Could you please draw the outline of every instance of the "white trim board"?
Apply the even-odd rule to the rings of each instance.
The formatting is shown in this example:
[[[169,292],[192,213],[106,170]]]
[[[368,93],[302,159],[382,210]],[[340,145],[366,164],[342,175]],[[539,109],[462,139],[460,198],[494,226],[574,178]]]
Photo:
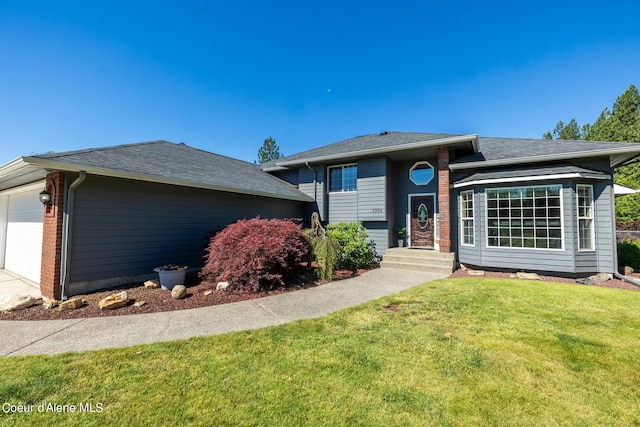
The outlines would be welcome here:
[[[565,174],[546,175],[534,176],[519,177],[507,178],[501,178],[483,179],[460,183],[454,183],[450,188],[460,188],[478,185],[524,182],[549,180],[566,179],[580,178],[605,180],[610,179],[609,175],[582,173],[569,173]]]

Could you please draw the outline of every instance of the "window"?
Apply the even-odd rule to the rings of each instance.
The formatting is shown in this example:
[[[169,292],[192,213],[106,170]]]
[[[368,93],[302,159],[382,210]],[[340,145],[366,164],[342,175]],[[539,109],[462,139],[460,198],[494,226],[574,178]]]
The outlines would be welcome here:
[[[486,190],[487,212],[487,246],[494,247],[553,249],[559,250],[563,248],[562,239],[561,185],[525,187],[494,189]]]
[[[579,250],[594,250],[594,229],[593,222],[594,218],[593,205],[593,186],[589,185],[577,185],[577,206],[578,230]]]
[[[474,208],[473,191],[465,191],[460,193],[461,228],[462,238],[462,245],[474,246],[475,244]]]
[[[409,175],[410,179],[414,184],[419,185],[426,185],[432,180],[434,176],[434,172],[433,168],[430,163],[426,162],[418,162],[413,165],[409,171]]]
[[[329,167],[328,171],[329,177],[329,192],[352,192],[356,191],[357,185],[357,167],[354,163],[353,164],[345,165]]]

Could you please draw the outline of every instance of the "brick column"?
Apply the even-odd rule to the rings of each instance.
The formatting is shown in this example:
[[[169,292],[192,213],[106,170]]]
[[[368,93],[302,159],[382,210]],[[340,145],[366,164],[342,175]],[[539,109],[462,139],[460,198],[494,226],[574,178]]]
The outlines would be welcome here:
[[[450,197],[449,156],[448,146],[438,148],[438,202],[439,216],[440,252],[447,253],[451,252],[451,240],[450,238],[451,232]]]
[[[65,176],[64,172],[52,172],[47,175],[46,182],[46,189],[51,195],[52,204],[44,207],[43,235],[40,288],[41,293],[43,297],[58,300],[61,298],[61,265],[63,222],[64,190],[65,184]]]

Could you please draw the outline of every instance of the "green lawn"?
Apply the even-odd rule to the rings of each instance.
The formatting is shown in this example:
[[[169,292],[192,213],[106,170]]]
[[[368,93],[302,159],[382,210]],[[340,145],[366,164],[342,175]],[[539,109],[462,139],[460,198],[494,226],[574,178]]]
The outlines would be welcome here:
[[[1,358],[0,403],[35,405],[33,414],[0,413],[0,425],[30,426],[69,425],[87,426],[120,425],[136,426],[177,425],[265,425],[299,426],[370,425],[375,426],[408,425],[604,425],[640,425],[640,292],[542,282],[480,279],[448,279],[434,282],[319,319],[301,321],[267,329],[161,344],[49,357],[42,356]],[[37,413],[38,404],[77,405],[74,413]],[[78,404],[90,404],[101,413],[79,412]]]

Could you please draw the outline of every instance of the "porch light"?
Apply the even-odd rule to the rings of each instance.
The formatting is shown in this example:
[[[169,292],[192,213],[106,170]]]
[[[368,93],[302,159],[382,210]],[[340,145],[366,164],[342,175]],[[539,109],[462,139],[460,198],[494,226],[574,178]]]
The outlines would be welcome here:
[[[49,205],[51,205],[52,201],[51,200],[51,195],[46,189],[39,193],[39,199],[41,203],[46,206]]]

